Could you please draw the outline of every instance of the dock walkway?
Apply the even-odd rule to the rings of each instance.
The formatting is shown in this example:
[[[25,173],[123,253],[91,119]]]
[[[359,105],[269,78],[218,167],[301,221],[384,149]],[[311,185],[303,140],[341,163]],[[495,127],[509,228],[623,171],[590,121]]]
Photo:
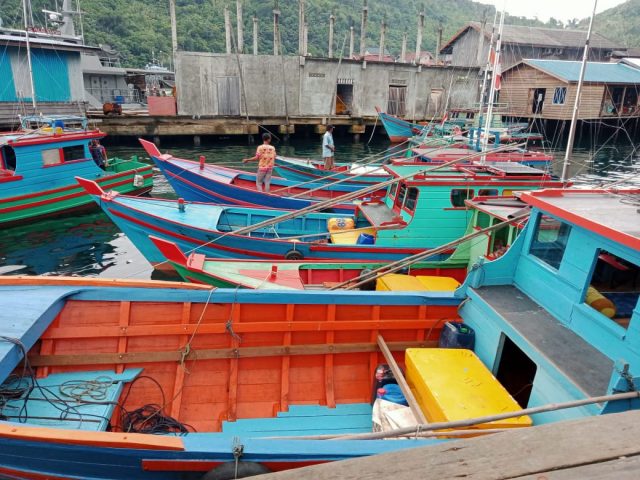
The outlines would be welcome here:
[[[638,479],[640,469],[640,411],[626,412],[509,431],[501,433],[346,461],[325,464],[254,477],[260,480],[327,480],[331,479],[352,480],[378,480],[385,478],[396,480],[441,479],[491,480],[514,479],[522,480],[609,479]]]

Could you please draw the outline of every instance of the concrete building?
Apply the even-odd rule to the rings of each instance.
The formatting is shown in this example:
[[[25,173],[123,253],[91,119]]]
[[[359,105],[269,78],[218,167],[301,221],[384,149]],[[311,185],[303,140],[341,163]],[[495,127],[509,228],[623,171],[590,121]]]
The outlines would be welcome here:
[[[566,29],[559,29],[510,25],[504,25],[502,37],[502,47],[501,62],[503,66],[503,70],[519,62],[524,58],[531,59],[560,60],[581,60],[583,53],[586,36],[586,30]],[[469,22],[454,35],[440,50],[441,58],[445,63],[456,66],[478,67],[483,68],[487,60],[492,26],[486,23],[483,30],[481,22]],[[593,32],[591,38],[589,60],[594,61],[608,61],[614,51],[626,49],[616,44],[599,33]]]
[[[514,117],[564,121],[571,120],[579,78],[581,62],[568,61],[527,59],[503,72],[500,101],[509,104],[509,115]],[[631,61],[627,63],[589,62],[586,69],[578,114],[578,120],[621,120],[640,117],[640,62]]]
[[[176,76],[179,115],[199,116],[280,117],[306,117],[310,123],[322,123],[320,119],[339,114],[351,119],[376,116],[375,106],[387,110],[391,97],[400,116],[413,119],[426,119],[442,112],[448,97],[450,107],[461,107],[476,103],[479,77],[476,69],[449,67],[429,67],[397,63],[373,62],[289,56],[224,55],[207,53],[179,52],[177,57]]]
[[[84,91],[81,61],[81,52],[92,48],[66,41],[62,38],[55,39],[50,35],[30,34],[31,53],[34,89],[39,113],[80,114],[84,112]],[[0,103],[0,124],[10,124],[16,121],[16,113],[33,113],[31,106],[32,98],[30,78],[27,57],[25,31],[2,29],[0,33]]]

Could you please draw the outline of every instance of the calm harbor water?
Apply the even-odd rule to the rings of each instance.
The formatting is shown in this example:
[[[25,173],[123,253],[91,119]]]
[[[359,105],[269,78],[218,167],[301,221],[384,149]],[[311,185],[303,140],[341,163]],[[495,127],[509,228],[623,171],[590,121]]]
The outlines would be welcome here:
[[[171,278],[154,270],[131,243],[102,212],[36,222],[30,225],[4,229],[0,233],[0,274],[27,274],[95,276],[114,278]],[[570,171],[579,184],[598,184],[636,175],[640,172],[640,155],[631,139],[622,136],[618,138],[583,138],[580,145],[575,151]],[[207,161],[241,169],[240,159],[253,155],[256,145],[249,145],[245,136],[230,140],[215,140],[196,148],[187,143],[164,143],[160,149],[184,158],[196,159],[204,154]],[[352,162],[387,151],[390,145],[384,138],[376,136],[371,143],[353,143],[350,136],[336,137],[337,152],[336,159],[341,162]],[[319,139],[312,138],[293,138],[287,143],[274,143],[280,155],[318,158],[321,152]],[[128,157],[132,155],[142,155],[142,149],[134,143],[126,145],[111,145],[105,141],[110,156]],[[156,171],[152,196],[175,198],[173,191],[162,175]],[[549,149],[557,155],[553,167],[555,173],[560,173],[563,152],[559,149]],[[633,177],[632,181],[640,187],[640,178]]]

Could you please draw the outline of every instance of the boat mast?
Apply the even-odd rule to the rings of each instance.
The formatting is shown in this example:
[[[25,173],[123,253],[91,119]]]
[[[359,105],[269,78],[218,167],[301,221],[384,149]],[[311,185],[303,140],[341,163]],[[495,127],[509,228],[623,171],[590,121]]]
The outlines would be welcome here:
[[[579,76],[579,80],[577,88],[568,138],[562,170],[561,179],[563,183],[567,181],[568,168],[570,163],[570,159],[573,149],[575,137],[580,99],[589,52],[589,46],[591,33],[597,5],[597,0],[594,0],[594,5],[592,15],[590,19],[588,30],[583,53],[583,57]]]
[[[496,89],[496,73],[500,61],[501,45],[505,14],[504,8],[501,14],[498,34],[497,37],[496,48],[492,70],[492,78],[490,91],[488,100],[487,113],[485,121],[484,136],[482,143],[482,150],[484,151],[487,149],[492,116],[493,114],[494,100]],[[484,154],[481,158],[480,164],[484,164],[486,160],[486,156]]]
[[[23,0],[22,2],[26,41],[27,55],[29,75],[31,91],[32,105],[35,113],[37,106],[36,96],[33,75],[29,32],[29,22],[27,12],[27,0]]]
[[[485,101],[486,93],[486,88],[488,77],[488,73],[491,67],[491,56],[492,48],[495,36],[495,30],[496,24],[498,17],[498,13],[496,9],[494,17],[488,52],[484,71],[482,87],[480,91],[479,106],[479,114],[481,115],[483,110]],[[484,30],[479,34],[484,35]]]

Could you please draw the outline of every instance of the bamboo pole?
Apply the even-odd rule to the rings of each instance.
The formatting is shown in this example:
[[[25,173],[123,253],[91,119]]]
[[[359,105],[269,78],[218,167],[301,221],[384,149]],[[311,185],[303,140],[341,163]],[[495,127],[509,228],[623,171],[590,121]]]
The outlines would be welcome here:
[[[381,335],[377,335],[377,343],[399,386],[412,412],[415,419],[421,424],[426,424],[427,420],[407,382],[402,371],[395,360],[384,339]]]
[[[442,253],[467,241],[490,232],[498,229],[506,225],[519,222],[529,217],[529,212],[474,232],[439,247],[422,252],[378,268],[354,280],[345,281],[331,287],[329,290],[334,290],[346,287],[349,290],[353,289],[378,278],[381,276],[396,272],[416,262],[424,260],[429,257]]]
[[[295,437],[298,439],[322,439],[318,437],[326,439],[344,440],[349,439],[370,440],[397,437],[403,435],[411,435],[417,432],[427,432],[452,428],[469,427],[507,419],[547,412],[579,407],[600,403],[604,403],[614,401],[640,399],[640,391],[629,392],[593,397],[589,397],[584,399],[558,403],[552,403],[540,406],[523,409],[515,411],[463,420],[425,424],[397,429],[391,431],[349,435],[331,435],[310,437]]]

